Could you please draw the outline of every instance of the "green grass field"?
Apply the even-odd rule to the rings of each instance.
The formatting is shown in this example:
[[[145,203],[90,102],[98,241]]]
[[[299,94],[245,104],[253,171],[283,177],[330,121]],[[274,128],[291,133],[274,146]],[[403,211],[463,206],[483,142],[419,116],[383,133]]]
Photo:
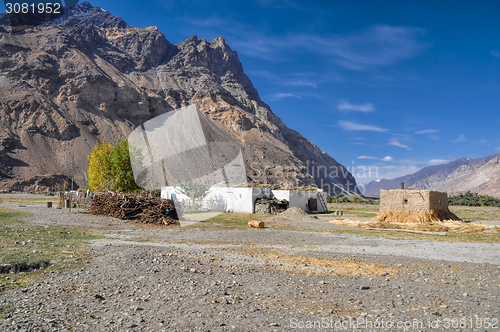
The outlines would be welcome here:
[[[260,220],[265,217],[267,217],[270,215],[260,215],[240,213],[221,213],[216,216],[199,223],[194,224],[180,228],[183,230],[191,230],[195,229],[212,230],[246,229],[250,228],[248,227],[248,221],[253,220]],[[265,227],[268,228],[284,230],[289,230],[293,229],[293,228],[283,224],[275,222],[265,222]]]

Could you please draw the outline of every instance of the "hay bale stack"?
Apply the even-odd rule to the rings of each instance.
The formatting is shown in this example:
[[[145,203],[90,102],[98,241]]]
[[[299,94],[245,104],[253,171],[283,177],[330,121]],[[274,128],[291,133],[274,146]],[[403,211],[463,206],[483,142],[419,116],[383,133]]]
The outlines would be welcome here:
[[[173,200],[169,199],[153,198],[129,194],[108,192],[96,194],[92,200],[90,213],[96,215],[101,215],[110,216],[124,220],[132,220],[149,224],[179,225],[178,217]]]
[[[436,211],[432,211],[418,212],[394,211],[381,211],[370,221],[374,222],[397,223],[426,223],[450,221],[460,223],[464,221],[450,211]]]

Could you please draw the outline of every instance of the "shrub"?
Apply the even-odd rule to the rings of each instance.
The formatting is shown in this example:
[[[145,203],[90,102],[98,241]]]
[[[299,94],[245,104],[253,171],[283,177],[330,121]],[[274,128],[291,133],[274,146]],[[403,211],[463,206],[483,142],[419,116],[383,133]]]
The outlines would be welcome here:
[[[485,195],[480,195],[476,193],[472,193],[471,191],[467,191],[466,193],[462,193],[458,195],[448,197],[448,204],[458,206],[485,206],[500,207],[500,199],[491,196]]]
[[[343,203],[364,204],[379,204],[379,201],[377,200],[368,199],[364,199],[356,195],[351,198],[347,196],[342,196],[328,195],[327,199],[328,203]]]

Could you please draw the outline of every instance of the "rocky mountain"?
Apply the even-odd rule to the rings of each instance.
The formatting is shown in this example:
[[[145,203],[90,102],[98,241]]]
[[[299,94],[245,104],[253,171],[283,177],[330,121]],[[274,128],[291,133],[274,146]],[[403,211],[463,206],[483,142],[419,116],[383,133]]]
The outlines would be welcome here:
[[[368,196],[379,196],[380,189],[393,189],[400,185],[403,181],[406,188],[435,190],[447,192],[453,194],[469,191],[496,197],[500,197],[500,154],[495,154],[483,158],[471,159],[463,157],[446,164],[428,166],[413,174],[390,180],[373,181],[366,185],[364,193]]]
[[[33,29],[9,34],[7,15],[0,15],[0,134],[0,189],[42,190],[62,182],[74,180],[75,186],[84,186],[86,182],[87,157],[96,141],[103,141],[115,144],[144,122],[166,112],[192,104],[216,125],[241,143],[249,181],[290,186],[316,185],[332,193],[343,195],[359,194],[354,178],[344,167],[314,144],[284,124],[260,98],[250,79],[245,74],[237,54],[227,45],[222,37],[209,41],[194,36],[176,45],[170,43],[156,27],[139,29],[130,27],[126,22],[101,8],[83,2],[55,20]]]

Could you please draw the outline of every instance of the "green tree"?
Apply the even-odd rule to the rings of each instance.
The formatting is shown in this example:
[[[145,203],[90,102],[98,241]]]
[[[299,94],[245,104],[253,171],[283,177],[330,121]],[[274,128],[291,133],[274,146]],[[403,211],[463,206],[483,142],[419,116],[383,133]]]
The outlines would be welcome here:
[[[97,141],[91,153],[88,157],[89,165],[87,173],[89,181],[88,185],[90,190],[98,192],[103,191],[132,192],[140,189],[135,182],[130,160],[128,143],[126,138],[113,147],[111,144],[107,144],[103,141],[100,146]]]
[[[191,181],[187,181],[183,183],[177,188],[178,192],[187,196],[190,197],[193,202],[199,199],[203,198],[209,193],[211,186]]]

